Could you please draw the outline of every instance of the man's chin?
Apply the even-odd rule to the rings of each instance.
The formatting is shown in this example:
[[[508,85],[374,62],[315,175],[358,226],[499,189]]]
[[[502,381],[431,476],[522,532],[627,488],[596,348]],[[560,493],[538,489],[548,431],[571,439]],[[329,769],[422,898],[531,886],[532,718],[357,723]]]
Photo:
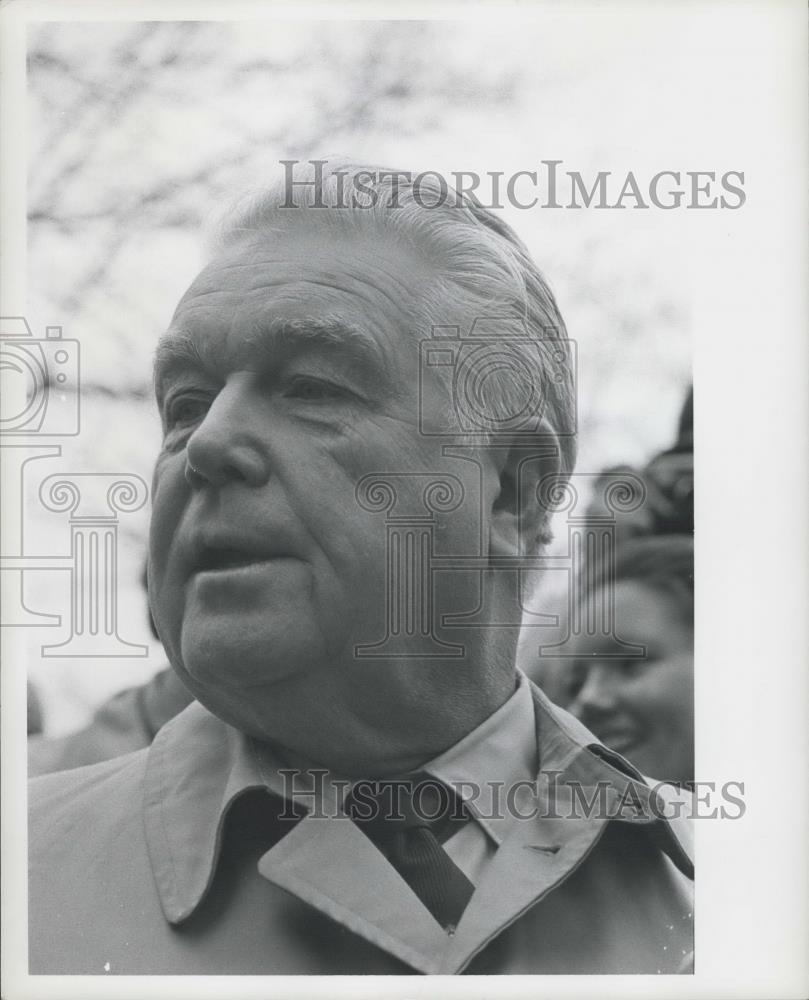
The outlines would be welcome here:
[[[206,690],[229,692],[243,699],[249,690],[255,688],[257,693],[261,689],[309,671],[319,664],[323,655],[314,643],[302,642],[298,636],[293,642],[287,634],[276,636],[265,634],[259,638],[251,631],[223,635],[215,630],[184,629],[181,645],[182,671],[194,693],[204,702],[199,692]]]

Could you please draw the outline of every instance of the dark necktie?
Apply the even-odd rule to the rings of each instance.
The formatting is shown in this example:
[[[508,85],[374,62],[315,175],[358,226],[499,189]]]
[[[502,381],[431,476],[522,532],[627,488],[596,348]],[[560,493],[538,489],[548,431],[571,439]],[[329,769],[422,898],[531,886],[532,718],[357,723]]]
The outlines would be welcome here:
[[[432,779],[420,779],[411,783],[397,782],[362,782],[362,788],[356,787],[357,798],[349,797],[346,803],[348,813],[358,826],[376,845],[442,927],[453,932],[474,890],[474,886],[442,847],[442,843],[469,819],[457,797],[445,787]]]

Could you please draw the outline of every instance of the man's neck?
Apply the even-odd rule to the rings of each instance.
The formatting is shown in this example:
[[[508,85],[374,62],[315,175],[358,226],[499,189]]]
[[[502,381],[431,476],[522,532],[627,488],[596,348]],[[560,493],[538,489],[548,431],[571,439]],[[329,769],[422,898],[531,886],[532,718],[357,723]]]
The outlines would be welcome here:
[[[356,706],[359,710],[329,731],[295,732],[291,738],[273,741],[291,767],[303,770],[327,770],[334,775],[349,779],[397,777],[415,772],[475,730],[514,694],[517,680],[516,670],[493,669],[472,686],[449,685],[446,690],[440,688],[426,693],[422,702],[408,705],[392,703],[388,709],[380,707],[371,715],[367,705]]]

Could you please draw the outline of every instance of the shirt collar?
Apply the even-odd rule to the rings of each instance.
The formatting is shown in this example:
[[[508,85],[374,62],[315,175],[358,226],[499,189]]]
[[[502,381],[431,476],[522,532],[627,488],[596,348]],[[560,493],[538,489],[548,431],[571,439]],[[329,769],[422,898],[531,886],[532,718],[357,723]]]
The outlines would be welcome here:
[[[518,672],[516,690],[504,704],[456,744],[420,769],[453,789],[465,803],[470,813],[497,845],[501,843],[516,818],[515,811],[505,808],[504,796],[508,790],[532,784],[539,770],[534,704],[528,679],[522,672]]]
[[[235,798],[252,789],[264,789],[287,798],[291,780],[283,777],[284,762],[265,744],[259,745],[194,702],[159,731],[149,750],[144,781],[144,819],[149,856],[163,911],[170,923],[179,923],[191,916],[205,897],[215,875],[226,815]],[[650,794],[638,772],[616,754],[606,749],[577,721],[551,704],[535,685],[518,673],[516,691],[501,707],[461,741],[420,769],[456,789],[486,832],[499,845],[516,819],[512,810],[488,807],[485,790],[535,779],[540,768],[590,783],[607,780],[620,793],[622,784],[641,785]],[[334,780],[324,768],[322,782],[309,801],[334,806]],[[669,836],[661,845],[670,854],[677,851]],[[475,788],[484,789],[483,797],[475,799]]]

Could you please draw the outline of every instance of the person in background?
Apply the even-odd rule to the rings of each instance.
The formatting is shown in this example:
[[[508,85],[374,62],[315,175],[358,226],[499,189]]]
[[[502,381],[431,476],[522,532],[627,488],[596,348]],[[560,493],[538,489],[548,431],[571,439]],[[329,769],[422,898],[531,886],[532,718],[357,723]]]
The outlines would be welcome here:
[[[693,421],[693,387],[689,389],[680,413],[676,438],[672,446],[655,454],[643,468],[623,464],[604,469],[603,476],[611,476],[625,472],[641,477],[646,489],[645,502],[635,510],[616,516],[616,537],[619,545],[630,538],[674,534],[692,534],[694,529]],[[596,483],[595,494],[600,494]]]
[[[656,455],[648,464],[642,474],[652,491],[653,524],[652,534],[692,534],[694,527],[693,387],[688,392],[680,414],[676,441],[672,447]]]
[[[32,777],[75,768],[115,758],[150,745],[161,727],[194,700],[170,666],[159,671],[145,684],[129,688],[115,694],[95,712],[89,724],[78,731],[58,737],[48,737],[30,732],[28,743],[28,775]]]
[[[619,550],[634,540],[669,535],[691,536],[694,529],[693,424],[693,387],[689,388],[679,415],[676,437],[672,446],[656,453],[643,468],[621,463],[604,469],[594,484],[593,496],[602,496],[601,477],[607,479],[626,473],[643,481],[646,493],[644,503],[635,510],[615,514],[615,543]],[[518,658],[521,667],[555,704],[568,705],[571,684],[570,659],[538,656],[538,631],[529,627],[523,630]],[[558,625],[551,634],[547,629],[543,633],[543,643],[550,645],[564,639],[569,628],[570,600],[566,583],[560,587],[551,573],[543,582],[531,602],[534,610],[557,615]],[[597,517],[605,512],[593,500],[588,510],[588,518]]]
[[[607,652],[602,644],[595,653],[593,637],[581,636],[577,641],[577,658],[565,662],[564,670],[552,670],[553,697],[612,749],[626,757],[646,776],[688,786],[694,779],[693,658],[693,539],[685,534],[635,539],[618,549],[613,587],[616,633],[623,642],[645,647],[645,656],[629,656],[620,644]],[[595,581],[593,599],[599,600],[606,581]]]

